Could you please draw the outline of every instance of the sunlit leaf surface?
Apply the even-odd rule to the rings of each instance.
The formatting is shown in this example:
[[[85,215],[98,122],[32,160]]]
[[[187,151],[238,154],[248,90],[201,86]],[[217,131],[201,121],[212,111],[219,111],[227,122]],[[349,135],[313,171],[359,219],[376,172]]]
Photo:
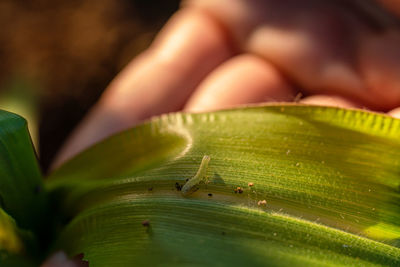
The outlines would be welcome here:
[[[293,105],[272,105],[229,110],[202,114],[168,114],[114,136],[82,153],[53,173],[46,184],[60,215],[56,222],[60,234],[52,249],[65,249],[70,256],[82,253],[92,266],[162,265],[167,266],[218,265],[235,266],[258,265],[314,265],[337,266],[400,265],[400,121],[386,116],[359,110],[348,110],[324,107]],[[212,157],[206,170],[208,182],[200,182],[198,191],[185,196],[179,190],[198,170],[204,155]]]

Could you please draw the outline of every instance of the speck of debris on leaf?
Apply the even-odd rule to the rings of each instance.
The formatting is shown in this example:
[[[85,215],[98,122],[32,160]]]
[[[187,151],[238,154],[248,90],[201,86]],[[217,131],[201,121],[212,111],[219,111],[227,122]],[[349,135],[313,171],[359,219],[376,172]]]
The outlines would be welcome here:
[[[149,187],[148,190],[148,191],[152,191],[153,189],[153,187]]]
[[[144,220],[143,222],[142,220],[142,225],[145,227],[149,227],[150,225],[150,221],[148,220]]]
[[[180,185],[177,181],[175,184],[175,187],[177,191],[181,191],[182,189],[182,185]]]
[[[258,201],[257,205],[260,206],[265,206],[267,204],[266,200],[261,200],[259,201]]]
[[[234,189],[234,192],[237,193],[242,194],[243,193],[243,189],[240,187],[236,187],[238,188]]]
[[[250,187],[254,186],[254,183],[253,182],[249,182],[248,185]]]
[[[293,102],[298,103],[301,99],[303,96],[301,92],[299,92],[295,97],[293,101]]]
[[[208,193],[208,196],[211,197],[214,195],[212,193]]]

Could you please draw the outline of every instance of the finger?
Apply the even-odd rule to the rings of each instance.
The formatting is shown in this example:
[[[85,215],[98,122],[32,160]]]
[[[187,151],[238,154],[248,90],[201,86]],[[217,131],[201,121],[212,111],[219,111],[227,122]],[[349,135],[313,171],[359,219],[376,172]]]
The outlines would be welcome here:
[[[353,102],[350,100],[340,96],[324,95],[314,95],[312,96],[306,97],[300,100],[299,102],[304,104],[317,105],[328,106],[344,108],[360,108],[361,106],[357,103]]]
[[[204,81],[199,86],[189,100],[185,108],[186,111],[196,112],[200,111],[213,110],[244,104],[271,101],[290,101],[294,99],[295,91],[285,80],[279,72],[271,64],[256,56],[248,54],[244,54],[235,57],[225,62],[208,75]]]
[[[396,108],[388,112],[388,115],[392,116],[392,117],[400,119],[400,107]]]
[[[113,81],[96,106],[77,128],[61,151],[54,164],[55,167],[84,148],[116,132],[131,126],[142,120],[162,113],[176,111],[182,108],[187,99],[203,78],[217,66],[228,58],[232,56],[233,52],[226,38],[225,32],[215,20],[201,11],[184,9],[173,16],[148,50],[131,64]]]
[[[357,59],[355,51],[357,38],[370,30],[364,25],[359,17],[351,13],[334,1],[301,1],[300,5],[298,1],[246,0],[193,0],[185,2],[186,4],[200,9],[204,9],[211,13],[223,23],[236,41],[238,45],[248,52],[257,54],[271,62],[291,78],[309,93],[333,93],[352,96],[359,96],[365,94],[364,86],[356,67]]]
[[[400,105],[400,33],[391,32],[379,35],[370,35],[363,43],[360,49],[360,70],[367,87],[369,93],[364,96],[368,98],[367,100],[378,109],[389,109]]]

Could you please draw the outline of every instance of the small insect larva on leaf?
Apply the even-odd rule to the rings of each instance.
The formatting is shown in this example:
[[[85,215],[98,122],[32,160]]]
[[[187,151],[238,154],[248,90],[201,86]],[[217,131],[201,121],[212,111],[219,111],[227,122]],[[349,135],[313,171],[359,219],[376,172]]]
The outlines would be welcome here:
[[[197,172],[194,177],[190,179],[185,183],[181,189],[182,194],[185,196],[190,194],[198,190],[198,186],[200,182],[205,182],[206,178],[206,173],[208,168],[208,164],[210,160],[210,156],[206,155],[205,155],[202,160],[199,168]]]

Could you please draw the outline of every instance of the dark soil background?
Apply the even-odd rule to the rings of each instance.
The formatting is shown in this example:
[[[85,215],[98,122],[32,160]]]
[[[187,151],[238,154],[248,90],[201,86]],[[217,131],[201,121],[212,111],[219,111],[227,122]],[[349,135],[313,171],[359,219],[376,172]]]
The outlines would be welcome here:
[[[37,99],[40,160],[43,171],[46,172],[53,157],[69,133],[96,101],[112,79],[131,59],[146,48],[162,26],[179,6],[179,0],[61,0],[57,1],[51,0],[21,1],[11,0],[0,0],[0,66],[0,88],[4,91],[10,83],[20,80],[32,85],[29,90]]]

